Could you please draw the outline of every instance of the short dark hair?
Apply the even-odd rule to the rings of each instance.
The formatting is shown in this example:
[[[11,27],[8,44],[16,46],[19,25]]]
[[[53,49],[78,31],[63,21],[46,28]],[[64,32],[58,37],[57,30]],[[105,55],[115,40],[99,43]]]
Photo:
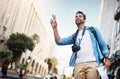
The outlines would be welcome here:
[[[86,15],[81,11],[77,11],[76,14],[80,14],[78,13],[82,14],[84,19],[86,20]]]

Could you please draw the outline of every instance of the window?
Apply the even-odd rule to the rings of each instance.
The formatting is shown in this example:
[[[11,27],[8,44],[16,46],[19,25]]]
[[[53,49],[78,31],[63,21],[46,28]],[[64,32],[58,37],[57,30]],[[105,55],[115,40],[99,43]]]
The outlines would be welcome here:
[[[119,34],[120,32],[120,21],[119,19],[118,25],[119,29]]]
[[[115,37],[117,37],[117,25],[115,25],[114,36]]]
[[[116,11],[114,16],[114,20],[118,21],[120,18],[120,6],[119,6]]]
[[[119,33],[120,35],[120,22],[118,21],[117,20],[115,27],[114,37],[118,36]]]
[[[119,31],[118,22],[117,25],[117,29],[116,30],[118,36]]]

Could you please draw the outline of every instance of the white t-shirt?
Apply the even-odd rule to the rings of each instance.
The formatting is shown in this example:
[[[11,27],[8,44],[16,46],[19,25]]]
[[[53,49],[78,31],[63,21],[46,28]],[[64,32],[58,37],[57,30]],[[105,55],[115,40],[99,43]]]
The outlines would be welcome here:
[[[77,56],[76,63],[84,62],[91,61],[96,61],[96,57],[95,59],[93,48],[92,45],[92,41],[90,37],[89,31],[87,30],[86,29],[84,36],[83,34],[83,38],[82,38],[80,46],[82,48],[77,52]],[[82,31],[84,30],[80,30],[77,37],[77,43],[79,43],[79,39],[80,40],[82,36]]]

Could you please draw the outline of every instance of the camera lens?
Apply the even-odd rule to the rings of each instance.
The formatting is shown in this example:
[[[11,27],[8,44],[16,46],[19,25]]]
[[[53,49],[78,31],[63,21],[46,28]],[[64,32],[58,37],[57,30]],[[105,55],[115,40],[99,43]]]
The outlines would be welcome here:
[[[78,45],[73,45],[72,47],[72,51],[75,52],[79,51],[80,50],[80,46]]]

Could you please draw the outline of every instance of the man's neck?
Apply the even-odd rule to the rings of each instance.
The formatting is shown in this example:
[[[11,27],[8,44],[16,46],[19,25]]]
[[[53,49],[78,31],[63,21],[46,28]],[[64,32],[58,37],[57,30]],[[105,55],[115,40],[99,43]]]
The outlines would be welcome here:
[[[83,29],[85,25],[83,24],[82,24],[78,26],[78,29],[81,30]]]

